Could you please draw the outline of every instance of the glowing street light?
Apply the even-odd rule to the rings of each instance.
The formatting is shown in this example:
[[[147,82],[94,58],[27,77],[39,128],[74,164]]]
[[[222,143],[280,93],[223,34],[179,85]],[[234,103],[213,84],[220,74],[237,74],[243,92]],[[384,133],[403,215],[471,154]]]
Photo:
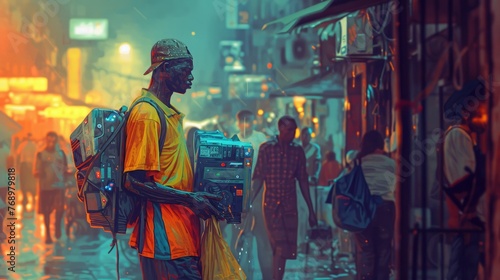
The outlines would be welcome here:
[[[130,54],[131,50],[131,46],[127,43],[124,43],[120,45],[119,49],[119,53],[123,55],[127,55]]]

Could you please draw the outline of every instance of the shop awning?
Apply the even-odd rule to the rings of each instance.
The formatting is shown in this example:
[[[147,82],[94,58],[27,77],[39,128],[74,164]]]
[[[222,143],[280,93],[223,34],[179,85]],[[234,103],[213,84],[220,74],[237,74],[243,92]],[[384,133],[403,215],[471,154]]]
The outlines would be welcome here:
[[[330,20],[338,20],[351,13],[377,5],[389,2],[389,0],[327,0],[304,9],[292,14],[265,24],[261,29],[264,30],[273,31],[277,33],[287,33],[294,29],[294,28],[319,21]]]
[[[290,97],[297,96],[325,98],[344,98],[344,83],[341,76],[330,70],[295,83],[279,90],[271,92],[269,96],[272,98],[281,97]]]
[[[0,137],[0,142],[6,140],[10,140],[12,136],[22,130],[22,126],[19,124],[17,122],[1,111],[0,112],[0,132],[1,130]]]

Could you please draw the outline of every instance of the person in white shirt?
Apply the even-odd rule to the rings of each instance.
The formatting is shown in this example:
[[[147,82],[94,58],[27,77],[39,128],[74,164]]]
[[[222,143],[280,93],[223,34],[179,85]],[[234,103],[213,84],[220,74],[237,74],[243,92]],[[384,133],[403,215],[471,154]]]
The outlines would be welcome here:
[[[262,274],[262,280],[271,279],[272,275],[272,252],[270,242],[268,239],[262,209],[263,187],[258,194],[254,202],[251,206],[251,213],[245,217],[246,221],[241,224],[244,228],[242,234],[245,233],[246,243],[251,248],[244,248],[242,253],[246,253],[249,260],[252,260],[253,242],[253,236],[255,236],[257,247],[257,253]],[[238,112],[236,116],[239,132],[237,135],[240,141],[250,143],[254,149],[253,160],[253,168],[257,162],[258,154],[260,145],[268,140],[264,133],[254,130],[255,114],[248,110],[243,110]],[[238,251],[236,257],[242,252],[240,247],[242,242],[239,242],[240,245],[236,244],[235,238],[241,229],[238,225],[233,225],[233,239],[231,244],[235,244],[234,248]],[[246,262],[245,264],[241,263],[240,264],[247,275],[248,279],[253,279],[253,270],[250,263]],[[254,190],[252,190],[249,197],[254,197]],[[251,170],[253,174],[254,169]]]
[[[360,232],[355,233],[354,237],[356,244],[356,268],[359,279],[390,279],[390,268],[392,253],[392,243],[394,235],[395,217],[396,210],[394,193],[395,189],[395,180],[390,180],[390,178],[395,178],[396,170],[396,162],[384,153],[384,138],[380,132],[374,130],[368,132],[363,136],[360,150],[356,157],[361,163],[362,171],[371,194],[381,196],[384,201],[377,208],[375,216],[368,228]]]
[[[32,173],[35,156],[38,149],[37,144],[33,141],[31,132],[27,136],[25,139],[19,146],[16,152],[16,163],[19,170],[18,176],[20,181],[20,190],[22,191],[23,197],[22,203],[26,213],[33,210],[34,208],[30,209],[26,209],[28,204],[34,205],[33,204],[36,192],[36,179]]]
[[[310,189],[310,193],[314,206],[316,212],[321,212],[320,198],[319,197],[321,193],[317,190],[318,184],[318,180],[321,170],[321,163],[322,159],[321,154],[321,149],[319,145],[312,142],[312,136],[313,130],[309,127],[304,127],[301,131],[300,138],[306,157],[306,167],[308,175],[309,186],[315,189]],[[306,201],[300,195],[297,202],[298,203],[299,213],[299,226],[298,233],[299,249],[301,253],[305,253],[307,246],[307,242],[306,242],[309,226],[307,222],[308,216],[308,209]],[[301,190],[297,185],[297,191]]]
[[[311,142],[313,130],[308,127],[302,129],[300,136],[303,148],[306,155],[307,165],[307,171],[309,176],[310,186],[317,186],[319,176],[321,169],[321,149],[319,145],[315,143]]]
[[[446,203],[448,208],[448,227],[456,229],[469,229],[484,230],[484,215],[485,209],[484,196],[486,185],[485,164],[484,155],[477,145],[476,140],[486,129],[486,124],[484,117],[487,113],[486,102],[479,102],[485,94],[485,87],[481,81],[476,80],[466,83],[461,90],[454,93],[445,104],[445,111],[446,117],[455,119],[458,123],[449,127],[444,136],[443,153],[443,170],[445,182]],[[484,233],[478,232],[459,232],[453,236],[447,279],[454,279],[458,278],[466,280],[477,279],[479,264],[484,265],[484,254],[481,247],[484,239]],[[477,102],[477,106],[470,106],[471,99]]]

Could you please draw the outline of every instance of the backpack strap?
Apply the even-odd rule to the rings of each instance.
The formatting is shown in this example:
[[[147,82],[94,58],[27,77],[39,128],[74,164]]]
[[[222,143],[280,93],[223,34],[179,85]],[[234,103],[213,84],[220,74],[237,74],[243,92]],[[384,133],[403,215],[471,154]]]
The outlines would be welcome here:
[[[142,97],[140,98],[134,102],[129,110],[130,113],[134,107],[140,103],[144,102],[149,104],[153,107],[154,107],[158,114],[160,119],[160,126],[161,130],[159,140],[159,147],[160,155],[166,139],[167,125],[167,123],[165,115],[163,111],[156,102],[152,99],[148,97]]]

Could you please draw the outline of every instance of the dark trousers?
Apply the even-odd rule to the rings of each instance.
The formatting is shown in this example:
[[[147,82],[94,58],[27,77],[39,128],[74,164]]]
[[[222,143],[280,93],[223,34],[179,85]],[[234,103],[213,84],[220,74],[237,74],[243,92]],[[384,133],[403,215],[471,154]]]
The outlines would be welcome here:
[[[456,235],[452,243],[451,253],[448,274],[446,280],[474,280],[478,273],[478,266],[481,261],[480,244],[483,238],[482,233],[463,233]]]
[[[139,255],[140,264],[142,272],[143,279],[148,280],[202,280],[201,271],[201,265],[198,257],[186,257],[173,260],[162,260],[147,258]]]
[[[376,214],[374,219],[367,229],[359,233],[355,233],[354,237],[356,244],[356,266],[358,279],[367,280],[388,280],[390,276],[390,269],[392,250],[392,243],[394,234],[395,216],[395,203],[391,201],[385,201],[376,209]]]

